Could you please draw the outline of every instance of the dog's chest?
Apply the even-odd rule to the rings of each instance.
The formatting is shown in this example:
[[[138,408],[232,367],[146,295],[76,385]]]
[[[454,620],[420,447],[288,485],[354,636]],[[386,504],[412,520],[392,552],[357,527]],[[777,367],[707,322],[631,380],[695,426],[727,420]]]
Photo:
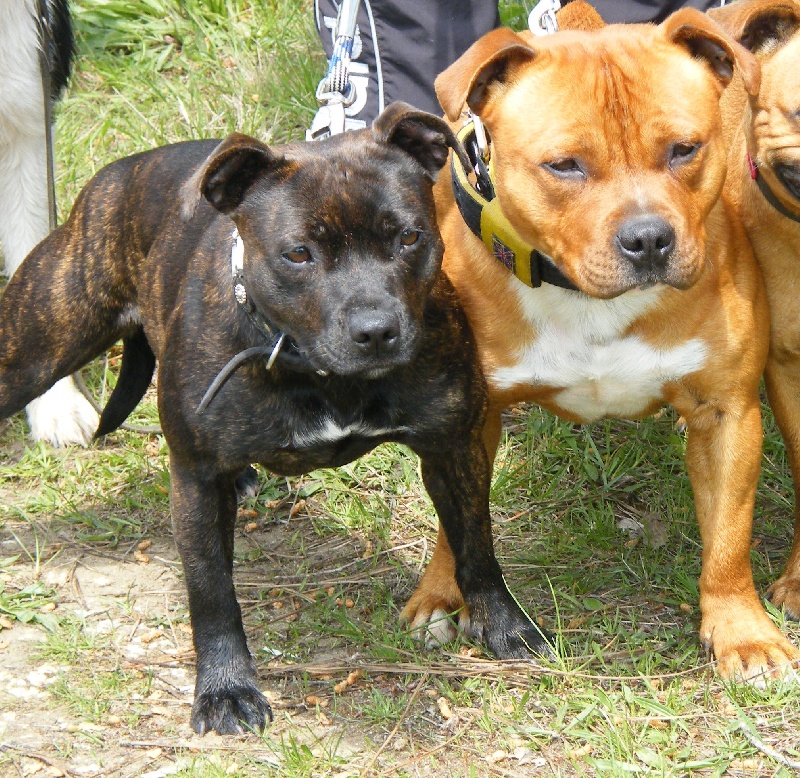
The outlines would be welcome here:
[[[290,397],[284,397],[280,414],[271,414],[274,421],[269,437],[274,446],[261,461],[277,472],[303,472],[321,467],[338,466],[354,460],[381,443],[390,440],[403,440],[410,434],[413,423],[411,417],[390,393],[378,392],[373,393],[366,388],[353,387],[351,398],[343,399],[339,391],[336,397],[329,397],[322,391],[299,392]]]
[[[629,334],[631,324],[657,305],[662,290],[656,287],[645,291],[633,291],[611,301],[594,299],[549,286],[535,290],[525,289],[521,291],[524,314],[536,330],[536,338],[519,349],[513,365],[494,370],[489,377],[491,383],[500,390],[525,385],[548,388],[552,410],[562,412],[586,422],[606,417],[635,417],[644,413],[662,398],[665,385],[702,368],[706,358],[706,344],[700,339],[693,339],[671,348],[656,348],[636,334]]]
[[[307,418],[290,431],[290,439],[287,447],[299,450],[311,450],[332,445],[337,446],[344,444],[360,444],[400,435],[408,431],[403,426],[382,424],[378,421],[361,417],[345,421],[338,420],[331,414],[325,414],[315,418]]]

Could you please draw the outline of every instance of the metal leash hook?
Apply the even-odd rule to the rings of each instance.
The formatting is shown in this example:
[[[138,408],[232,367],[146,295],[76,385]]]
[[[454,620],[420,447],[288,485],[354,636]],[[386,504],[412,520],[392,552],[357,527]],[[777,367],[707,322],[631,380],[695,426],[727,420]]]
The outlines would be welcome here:
[[[349,77],[350,66],[357,25],[357,16],[360,0],[342,0],[338,10],[333,51],[326,76],[320,82],[317,88],[316,96],[320,106],[306,135],[306,141],[312,141],[345,132],[345,109],[355,101],[356,93]]]
[[[529,14],[528,21],[529,28],[532,33],[537,36],[542,36],[554,33],[558,31],[558,25],[556,16],[556,12],[561,9],[561,2],[558,0],[540,0]]]

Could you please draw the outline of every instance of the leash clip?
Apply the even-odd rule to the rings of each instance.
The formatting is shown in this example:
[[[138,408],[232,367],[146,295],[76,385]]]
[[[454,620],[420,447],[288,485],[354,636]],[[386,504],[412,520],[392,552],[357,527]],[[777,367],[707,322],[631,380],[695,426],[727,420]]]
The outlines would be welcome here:
[[[351,61],[357,34],[357,16],[359,8],[359,0],[342,0],[338,8],[333,49],[326,75],[319,83],[315,94],[320,106],[312,121],[311,127],[306,131],[306,141],[312,141],[343,133],[348,129],[345,119],[345,110],[356,101],[356,90],[350,78]]]
[[[531,33],[537,36],[549,35],[558,31],[558,24],[556,16],[556,12],[561,9],[561,4],[560,0],[539,0],[530,13],[528,19],[528,23]]]

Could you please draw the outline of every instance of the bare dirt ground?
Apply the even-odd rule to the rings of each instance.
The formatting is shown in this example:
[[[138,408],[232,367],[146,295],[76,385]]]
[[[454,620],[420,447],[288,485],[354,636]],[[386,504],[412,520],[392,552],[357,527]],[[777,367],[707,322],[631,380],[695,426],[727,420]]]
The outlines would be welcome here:
[[[316,532],[308,514],[315,509],[311,499],[298,511],[294,499],[287,499],[277,522],[244,510],[237,532],[237,586],[250,641],[276,718],[264,737],[197,737],[188,726],[194,679],[194,654],[179,560],[166,522],[142,539],[110,547],[77,539],[61,526],[10,520],[0,532],[0,559],[19,556],[0,570],[0,578],[11,592],[38,584],[48,593],[40,610],[59,617],[59,628],[51,633],[40,624],[6,620],[0,634],[0,752],[0,776],[160,776],[175,774],[254,774],[292,774],[306,762],[313,774],[355,775],[371,763],[383,764],[378,748],[391,755],[391,763],[416,762],[415,775],[438,775],[448,760],[441,754],[426,761],[418,755],[452,738],[465,717],[439,701],[440,694],[409,653],[404,673],[382,673],[380,660],[368,676],[351,671],[360,657],[359,644],[394,625],[370,625],[375,597],[405,599],[418,577],[417,565],[427,539],[422,537],[389,552],[356,532],[352,537]],[[415,700],[415,722],[388,736],[380,701],[401,713],[409,694]],[[373,725],[361,718],[365,706],[376,706]],[[400,655],[395,646],[386,646],[389,663]],[[416,728],[421,722],[432,736],[421,740]],[[37,549],[42,553],[32,561],[21,549]],[[517,754],[517,763],[532,753],[524,748]],[[311,662],[312,673],[302,672],[303,662]],[[312,764],[326,765],[324,772],[313,772]],[[298,765],[286,765],[294,752]],[[330,763],[341,767],[329,774]]]

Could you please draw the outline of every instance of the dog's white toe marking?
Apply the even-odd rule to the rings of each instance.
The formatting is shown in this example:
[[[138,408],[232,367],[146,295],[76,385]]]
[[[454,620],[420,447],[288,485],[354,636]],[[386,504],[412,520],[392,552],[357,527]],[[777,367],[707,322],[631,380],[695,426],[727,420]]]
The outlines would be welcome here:
[[[457,631],[449,614],[444,609],[435,609],[431,614],[426,626],[425,639],[425,644],[427,648],[437,647],[450,642],[455,639],[457,635]]]
[[[46,393],[29,404],[26,409],[33,439],[45,441],[57,447],[74,444],[85,446],[90,442],[99,422],[99,417],[88,401],[80,392],[72,379],[68,377],[60,380]]]

